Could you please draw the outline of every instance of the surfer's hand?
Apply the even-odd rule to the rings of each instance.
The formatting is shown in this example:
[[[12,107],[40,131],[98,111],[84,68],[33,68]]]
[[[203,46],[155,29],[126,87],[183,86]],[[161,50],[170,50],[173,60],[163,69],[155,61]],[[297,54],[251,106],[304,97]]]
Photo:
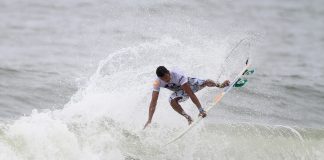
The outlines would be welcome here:
[[[225,80],[220,86],[220,88],[222,88],[226,87],[230,85],[230,81],[229,80]]]
[[[204,118],[208,115],[207,114],[204,110],[203,112],[200,112],[199,115],[200,116],[203,118]]]
[[[147,121],[145,125],[144,126],[143,131],[151,122],[152,121]]]

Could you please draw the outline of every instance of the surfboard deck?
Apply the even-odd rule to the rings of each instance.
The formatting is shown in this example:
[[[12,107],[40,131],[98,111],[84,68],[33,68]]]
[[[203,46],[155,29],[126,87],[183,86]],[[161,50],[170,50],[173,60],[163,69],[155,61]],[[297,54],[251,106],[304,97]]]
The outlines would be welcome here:
[[[247,60],[244,67],[243,68],[239,73],[231,82],[229,86],[223,89],[223,91],[219,94],[215,96],[215,100],[213,104],[205,109],[206,113],[207,113],[219,103],[225,95],[226,94],[231,90],[240,78],[240,77],[244,75],[249,75],[247,74],[246,74],[251,64],[249,63],[249,59],[247,59]],[[201,116],[196,120],[184,130],[177,136],[171,140],[167,143],[163,145],[163,147],[167,146],[180,139],[195,126],[203,119]],[[254,71],[253,69],[253,71],[252,74]]]

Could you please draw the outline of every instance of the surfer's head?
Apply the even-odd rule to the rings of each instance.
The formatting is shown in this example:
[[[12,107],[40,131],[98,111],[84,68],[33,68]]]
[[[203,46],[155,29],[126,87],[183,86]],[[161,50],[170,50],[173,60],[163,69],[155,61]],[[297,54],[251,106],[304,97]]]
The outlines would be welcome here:
[[[156,70],[156,73],[158,77],[162,80],[166,82],[169,82],[171,79],[170,73],[168,69],[163,66],[159,66]]]

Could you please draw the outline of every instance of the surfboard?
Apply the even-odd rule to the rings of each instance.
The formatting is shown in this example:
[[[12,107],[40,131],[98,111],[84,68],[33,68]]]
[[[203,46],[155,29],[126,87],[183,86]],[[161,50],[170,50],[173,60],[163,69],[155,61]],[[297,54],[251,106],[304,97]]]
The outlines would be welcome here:
[[[248,75],[249,74],[245,74],[249,71],[251,71],[252,72],[251,74],[254,72],[254,70],[252,71],[247,68],[249,68],[251,64],[249,63],[249,59],[247,59],[245,65],[239,73],[231,82],[229,86],[223,89],[223,91],[219,94],[215,96],[214,103],[205,109],[206,113],[207,113],[213,108],[219,104],[219,103],[222,99],[231,89],[237,85],[238,81],[241,81],[241,79],[240,77],[244,75]],[[200,117],[185,129],[178,135],[174,138],[164,145],[163,145],[164,147],[175,142],[180,139],[187,133],[203,119],[201,116]],[[247,82],[246,80],[245,83]],[[241,87],[244,85],[240,86]]]

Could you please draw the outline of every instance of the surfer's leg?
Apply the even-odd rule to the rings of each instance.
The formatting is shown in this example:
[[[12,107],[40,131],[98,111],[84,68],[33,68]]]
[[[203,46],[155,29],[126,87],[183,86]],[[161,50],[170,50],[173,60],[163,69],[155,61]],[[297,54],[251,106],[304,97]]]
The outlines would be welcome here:
[[[222,83],[218,83],[217,81],[217,83],[212,80],[208,79],[204,81],[204,83],[199,87],[203,87],[202,88],[206,86],[209,87],[214,87],[223,88],[230,85],[230,81],[228,80],[226,80]]]
[[[185,117],[188,121],[189,126],[192,122],[193,121],[191,117],[186,113],[185,112],[179,103],[179,101],[181,98],[182,97],[179,97],[175,98],[170,101],[170,105],[171,105],[173,109],[181,115]]]
[[[208,87],[217,87],[218,86],[217,83],[212,80],[208,79],[206,80],[205,80],[203,84],[200,86],[203,88],[207,86]]]

